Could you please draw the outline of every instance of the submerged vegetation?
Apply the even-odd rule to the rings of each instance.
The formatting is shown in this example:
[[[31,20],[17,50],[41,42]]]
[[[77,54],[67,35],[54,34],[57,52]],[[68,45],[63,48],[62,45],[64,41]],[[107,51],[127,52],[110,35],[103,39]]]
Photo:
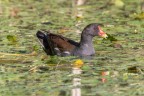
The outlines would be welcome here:
[[[142,0],[83,0],[86,2],[76,3],[75,4],[74,0],[1,0],[0,3],[0,61],[0,96],[70,96],[75,93],[74,89],[81,91],[81,96],[144,96],[144,25],[144,21],[143,5]],[[96,53],[91,59],[71,57],[59,57],[55,56],[51,57],[46,55],[42,49],[35,35],[36,32],[41,29],[48,30],[54,33],[60,34],[73,39],[79,41],[80,33],[83,28],[90,23],[96,23],[94,22],[102,24],[102,28],[109,36],[107,39],[95,38],[93,42],[95,47]],[[75,80],[78,80],[78,84],[73,84]]]

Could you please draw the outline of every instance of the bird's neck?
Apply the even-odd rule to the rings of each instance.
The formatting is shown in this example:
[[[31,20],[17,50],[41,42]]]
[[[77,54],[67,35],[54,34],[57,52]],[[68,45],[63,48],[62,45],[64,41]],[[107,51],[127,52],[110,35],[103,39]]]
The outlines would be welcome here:
[[[92,39],[94,38],[91,36],[86,34],[82,34],[80,43],[80,47],[87,48],[85,49],[89,48],[93,48]]]

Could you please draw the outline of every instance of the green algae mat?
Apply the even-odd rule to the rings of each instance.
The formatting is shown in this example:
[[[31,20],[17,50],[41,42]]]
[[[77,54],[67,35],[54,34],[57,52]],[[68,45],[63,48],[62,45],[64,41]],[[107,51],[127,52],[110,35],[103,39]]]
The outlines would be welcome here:
[[[144,12],[142,0],[76,0],[78,1],[70,0],[0,0],[0,96],[144,96],[144,20]],[[107,33],[109,37],[106,39],[96,37],[93,41],[95,47],[96,53],[92,58],[63,57],[56,57],[58,56],[51,57],[46,55],[40,45],[35,35],[37,31],[41,29],[48,30],[54,33],[59,34],[73,39],[79,42],[80,34],[84,27],[91,23],[101,23],[103,31]]]

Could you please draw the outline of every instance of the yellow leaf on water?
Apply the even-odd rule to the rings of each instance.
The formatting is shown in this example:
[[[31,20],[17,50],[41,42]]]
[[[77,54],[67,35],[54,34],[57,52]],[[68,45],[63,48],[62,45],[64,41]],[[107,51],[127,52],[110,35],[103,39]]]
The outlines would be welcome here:
[[[69,30],[71,29],[64,27],[60,29],[59,28],[58,33],[65,33],[71,31]]]
[[[75,61],[73,65],[74,67],[79,68],[83,66],[84,62],[80,59],[79,59]]]
[[[136,14],[135,17],[137,19],[144,19],[144,12],[138,14]]]
[[[111,0],[111,3],[118,7],[123,7],[124,6],[124,2],[121,0]]]
[[[12,35],[7,35],[7,37],[8,41],[13,42],[17,42],[17,40],[16,36]]]

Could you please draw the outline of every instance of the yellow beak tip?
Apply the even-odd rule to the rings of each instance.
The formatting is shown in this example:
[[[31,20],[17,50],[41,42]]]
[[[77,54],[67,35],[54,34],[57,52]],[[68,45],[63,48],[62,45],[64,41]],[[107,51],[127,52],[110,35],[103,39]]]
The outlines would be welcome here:
[[[101,37],[104,38],[106,39],[108,36],[109,35],[105,34]]]

